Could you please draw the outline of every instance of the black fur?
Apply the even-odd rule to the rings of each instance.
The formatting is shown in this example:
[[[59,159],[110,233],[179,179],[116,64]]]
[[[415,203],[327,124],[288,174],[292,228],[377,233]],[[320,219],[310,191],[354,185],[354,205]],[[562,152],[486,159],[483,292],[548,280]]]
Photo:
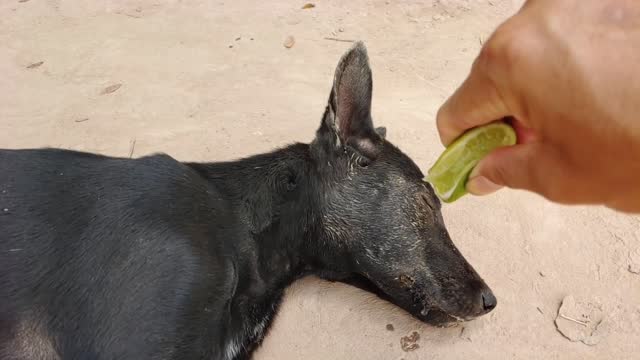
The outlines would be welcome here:
[[[374,129],[371,117],[371,73],[365,47],[359,43],[341,59],[323,120],[313,144],[296,144],[277,151],[234,162],[205,164],[181,163],[164,154],[130,160],[55,149],[0,151],[0,359],[246,359],[261,341],[278,306],[285,288],[299,277],[310,274],[354,284],[374,291],[422,320],[436,324],[483,315],[495,306],[495,297],[450,241],[440,214],[440,204],[413,161],[384,139],[386,129]]]

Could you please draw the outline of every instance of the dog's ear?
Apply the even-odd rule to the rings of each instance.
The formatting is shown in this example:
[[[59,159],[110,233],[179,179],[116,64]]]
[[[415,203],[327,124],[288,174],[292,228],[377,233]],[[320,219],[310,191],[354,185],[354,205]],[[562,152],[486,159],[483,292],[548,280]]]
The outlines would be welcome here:
[[[368,158],[373,159],[377,157],[383,137],[374,129],[371,114],[372,82],[372,76],[366,48],[363,43],[359,42],[344,54],[336,69],[332,88],[321,126],[317,136],[325,138],[317,142],[338,148],[346,146],[350,146]]]

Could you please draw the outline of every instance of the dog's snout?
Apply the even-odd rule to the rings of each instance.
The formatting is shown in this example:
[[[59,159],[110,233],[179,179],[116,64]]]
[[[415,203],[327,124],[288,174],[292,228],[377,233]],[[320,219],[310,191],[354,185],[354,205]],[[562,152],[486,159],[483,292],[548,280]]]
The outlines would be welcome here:
[[[484,312],[487,313],[491,311],[495,308],[497,304],[497,300],[495,296],[490,289],[487,288],[482,290],[481,294],[481,298],[483,306]]]

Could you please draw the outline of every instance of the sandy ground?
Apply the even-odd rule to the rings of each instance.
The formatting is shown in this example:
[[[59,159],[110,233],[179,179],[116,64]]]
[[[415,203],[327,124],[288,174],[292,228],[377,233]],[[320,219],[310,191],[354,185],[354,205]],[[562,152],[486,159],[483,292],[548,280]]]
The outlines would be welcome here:
[[[317,0],[314,8],[303,10],[304,1],[279,0],[275,1],[33,0],[4,0],[0,2],[0,147],[13,148],[52,146],[122,156],[138,156],[161,151],[183,160],[212,161],[230,159],[265,151],[295,141],[310,141],[319,122],[338,58],[350,44],[324,38],[361,39],[368,45],[374,76],[374,120],[388,127],[389,137],[426,170],[441,150],[433,122],[438,107],[465,75],[482,42],[500,21],[515,11],[521,1],[498,0],[384,1],[339,1]],[[453,239],[500,299],[497,309],[489,316],[453,328],[437,329],[419,324],[403,312],[369,294],[346,286],[307,279],[292,286],[269,336],[254,358],[262,360],[299,359],[640,359],[640,219],[599,208],[571,208],[554,205],[527,193],[506,191],[485,199],[469,198],[443,209]],[[573,295],[578,305],[562,314],[585,324],[560,318],[558,324],[573,341],[562,335],[554,323],[563,297]],[[290,50],[282,45],[288,35],[296,38]]]

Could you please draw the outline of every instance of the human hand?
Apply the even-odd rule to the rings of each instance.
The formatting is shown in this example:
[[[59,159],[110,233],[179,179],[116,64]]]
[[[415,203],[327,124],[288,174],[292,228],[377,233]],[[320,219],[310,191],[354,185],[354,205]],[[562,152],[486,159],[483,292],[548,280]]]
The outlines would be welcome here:
[[[517,14],[502,24],[485,44],[467,79],[442,107],[436,118],[442,142],[447,145],[465,130],[510,116],[518,137],[518,144],[512,147],[498,149],[481,161],[471,174],[466,187],[470,192],[479,195],[490,193],[503,186],[534,191],[553,201],[564,203],[601,204],[623,211],[640,211],[640,70],[640,2],[632,0],[529,0]]]

